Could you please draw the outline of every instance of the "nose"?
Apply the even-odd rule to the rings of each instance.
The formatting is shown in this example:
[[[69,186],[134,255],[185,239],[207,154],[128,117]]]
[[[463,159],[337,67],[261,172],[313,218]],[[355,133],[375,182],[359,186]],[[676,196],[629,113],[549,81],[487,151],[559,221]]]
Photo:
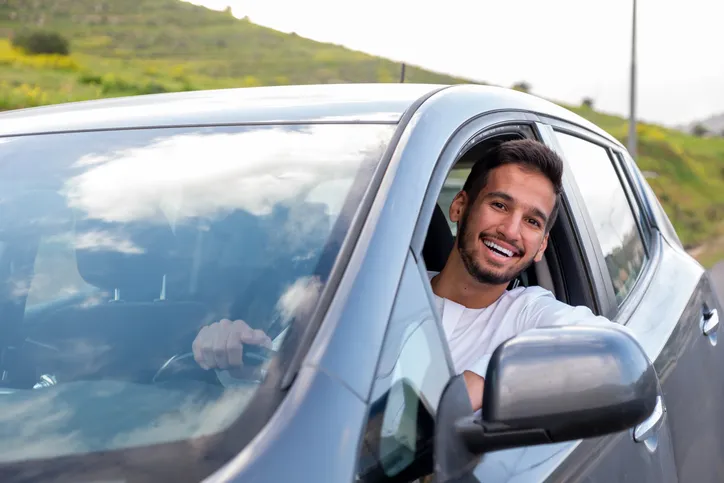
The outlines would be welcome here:
[[[508,216],[504,217],[498,227],[498,234],[508,241],[516,244],[517,245],[520,239],[522,217],[515,214],[511,214]]]

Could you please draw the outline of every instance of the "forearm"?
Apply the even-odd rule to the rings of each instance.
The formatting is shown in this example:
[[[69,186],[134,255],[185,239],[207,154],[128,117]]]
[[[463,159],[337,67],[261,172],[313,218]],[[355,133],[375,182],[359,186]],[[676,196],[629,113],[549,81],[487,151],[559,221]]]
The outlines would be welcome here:
[[[464,371],[463,374],[471,404],[474,412],[482,408],[484,385],[484,378],[470,371]]]

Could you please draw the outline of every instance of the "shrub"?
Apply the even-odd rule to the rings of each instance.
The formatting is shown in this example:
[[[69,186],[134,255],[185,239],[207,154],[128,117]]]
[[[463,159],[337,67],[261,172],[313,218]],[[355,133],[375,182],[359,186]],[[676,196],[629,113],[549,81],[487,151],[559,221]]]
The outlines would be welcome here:
[[[692,128],[692,133],[694,136],[701,137],[708,135],[709,133],[708,129],[703,125],[701,124],[697,124]]]
[[[513,85],[512,89],[527,93],[529,93],[531,89],[531,85],[527,82],[525,81],[521,81],[523,82],[518,82]]]
[[[79,82],[83,84],[94,85],[103,85],[103,81],[102,76],[91,73],[86,72],[79,76]]]
[[[49,54],[68,55],[70,51],[68,40],[60,34],[53,32],[35,31],[37,32],[23,32],[13,36],[12,43],[14,47],[22,50],[28,54]]]
[[[169,90],[163,85],[159,83],[155,82],[149,82],[144,85],[137,88],[138,94],[155,94],[169,92]]]

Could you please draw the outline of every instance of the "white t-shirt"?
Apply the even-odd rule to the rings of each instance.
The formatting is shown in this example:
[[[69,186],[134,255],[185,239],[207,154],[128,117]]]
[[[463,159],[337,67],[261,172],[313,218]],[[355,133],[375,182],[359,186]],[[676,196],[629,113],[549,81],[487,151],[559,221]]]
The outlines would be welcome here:
[[[493,351],[503,342],[529,329],[537,327],[582,324],[591,325],[614,324],[607,319],[596,315],[586,306],[571,306],[557,300],[551,292],[539,286],[519,287],[506,292],[490,306],[480,309],[471,309],[450,300],[434,295],[435,302],[450,349],[456,373],[460,374],[467,369],[485,378],[488,363]],[[430,280],[439,272],[427,272]]]

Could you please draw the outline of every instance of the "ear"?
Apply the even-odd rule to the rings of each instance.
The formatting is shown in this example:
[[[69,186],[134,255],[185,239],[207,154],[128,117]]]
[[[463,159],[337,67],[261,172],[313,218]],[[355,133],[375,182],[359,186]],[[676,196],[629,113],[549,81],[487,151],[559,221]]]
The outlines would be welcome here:
[[[542,258],[547,247],[548,240],[549,236],[550,235],[546,234],[543,239],[541,244],[534,258],[535,263],[536,262],[540,262]]]
[[[454,224],[460,221],[465,210],[467,205],[468,199],[467,193],[461,190],[461,191],[457,193],[450,206],[449,211],[449,218]]]

